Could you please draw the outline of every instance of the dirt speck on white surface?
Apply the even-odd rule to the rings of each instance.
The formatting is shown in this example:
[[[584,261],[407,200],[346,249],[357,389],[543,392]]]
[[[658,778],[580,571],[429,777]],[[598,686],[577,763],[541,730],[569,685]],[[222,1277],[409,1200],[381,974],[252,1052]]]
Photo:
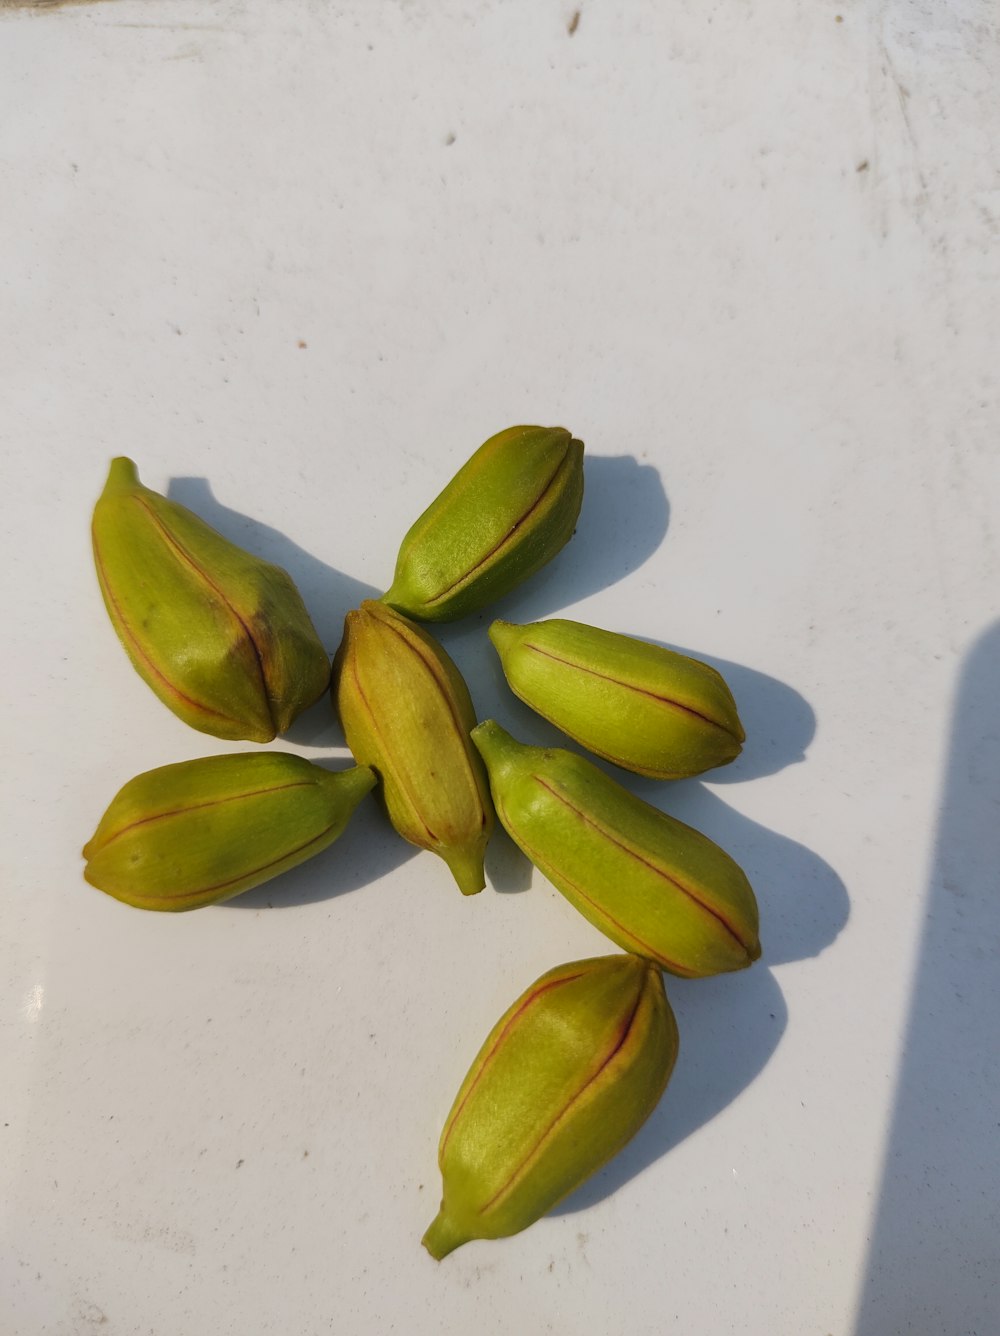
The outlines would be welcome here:
[[[76,1308],[76,1316],[79,1321],[90,1327],[102,1326],[108,1324],[108,1317],[101,1307],[92,1301],[80,1299]]]

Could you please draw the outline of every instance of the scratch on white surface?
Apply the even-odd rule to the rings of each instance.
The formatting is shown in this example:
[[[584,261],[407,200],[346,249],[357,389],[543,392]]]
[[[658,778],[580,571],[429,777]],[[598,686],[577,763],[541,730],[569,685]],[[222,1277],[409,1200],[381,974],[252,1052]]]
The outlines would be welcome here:
[[[921,149],[909,109],[910,90],[902,81],[885,39],[884,25],[879,25],[879,48],[883,63],[881,67],[893,84],[902,125],[910,147],[913,168],[920,186],[920,190],[914,202],[915,208],[922,208],[926,203],[928,195],[928,181],[921,162]]]
[[[908,232],[924,251],[930,291],[943,302],[942,326],[955,336],[957,290],[970,266],[997,235],[997,225],[980,202],[979,186],[987,196],[995,182],[995,147],[1000,99],[989,73],[994,53],[1000,51],[1000,27],[980,20],[988,11],[976,0],[955,8],[939,0],[898,0],[880,5],[871,18],[868,33],[868,116],[871,140],[859,162],[868,163],[864,172],[856,167],[856,180],[867,198],[866,207],[883,244],[897,231]]]
[[[0,10],[7,9],[18,9],[32,11],[46,11],[89,3],[112,3],[114,0],[0,0]]]
[[[165,58],[170,61],[191,60],[201,60],[204,54],[200,45],[194,42],[189,42]]]
[[[238,31],[223,25],[213,24],[181,23],[149,23],[115,20],[102,26],[109,28],[148,30],[156,30],[172,32],[207,32],[224,33]]]
[[[121,1242],[150,1246],[180,1255],[196,1256],[197,1248],[194,1236],[186,1230],[172,1228],[168,1226],[152,1226],[127,1225],[121,1226],[114,1231],[114,1237]]]
[[[877,197],[880,204],[880,232],[885,239],[890,233],[890,202],[886,192],[895,184],[900,204],[917,223],[928,201],[928,180],[921,161],[919,144],[909,106],[910,91],[903,82],[889,49],[885,31],[886,18],[884,13],[873,24],[873,43],[869,75],[869,99],[871,123],[876,147],[868,159],[874,179],[882,187]]]
[[[147,22],[112,19],[99,25],[106,28],[177,32],[226,33],[239,31],[224,24],[181,22]],[[0,11],[17,10],[42,14],[69,8],[77,8],[84,5],[96,6],[117,3],[117,0],[0,0]]]

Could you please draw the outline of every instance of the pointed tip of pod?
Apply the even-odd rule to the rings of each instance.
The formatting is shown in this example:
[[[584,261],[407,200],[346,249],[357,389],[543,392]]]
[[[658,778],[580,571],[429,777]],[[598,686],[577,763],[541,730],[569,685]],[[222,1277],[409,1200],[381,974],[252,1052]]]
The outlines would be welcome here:
[[[141,485],[136,465],[129,457],[119,456],[111,460],[103,494],[105,496],[130,491]]]
[[[513,623],[497,619],[488,627],[488,636],[501,658],[507,648],[516,637],[522,628]]]
[[[545,439],[558,443],[564,443],[566,451],[575,455],[581,453],[584,448],[584,443],[573,435],[572,431],[561,425],[548,426],[550,427],[526,426],[511,429],[511,431],[521,433],[526,435],[530,433],[533,437]]]
[[[421,1241],[423,1245],[434,1259],[439,1261],[457,1248],[470,1241],[473,1236],[456,1226],[449,1218],[443,1207],[425,1233]]]
[[[467,896],[480,893],[486,886],[483,848],[477,844],[474,848],[465,847],[460,849],[456,848],[442,849],[439,853],[449,867],[462,894]]]
[[[479,723],[470,733],[472,740],[482,754],[486,754],[501,750],[509,744],[517,741],[498,722],[492,719],[488,719]]]
[[[495,775],[508,764],[516,759],[517,754],[523,750],[523,745],[494,720],[490,719],[477,725],[470,733],[471,740],[481,755],[491,778],[491,787]]]

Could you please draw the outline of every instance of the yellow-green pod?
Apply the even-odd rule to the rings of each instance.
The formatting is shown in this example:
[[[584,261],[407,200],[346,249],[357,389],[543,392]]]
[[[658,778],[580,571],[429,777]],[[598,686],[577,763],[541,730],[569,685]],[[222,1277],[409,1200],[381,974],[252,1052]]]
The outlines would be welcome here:
[[[333,773],[287,752],[260,752],[203,758],[157,768],[133,778],[116,795],[84,850],[86,879],[100,890],[137,908],[179,912],[223,901],[264,882],[320,853],[337,839],[361,798],[375,786],[375,774],[364,765]]]
[[[104,490],[95,507],[92,524],[93,553],[100,587],[111,621],[136,671],[173,712],[197,730],[228,740],[270,741],[322,695],[329,682],[330,663],[295,585],[285,571],[232,544],[186,508],[143,486],[131,459],[114,458]]]
[[[472,737],[486,763],[497,814],[510,836],[550,881],[593,924],[625,950],[650,958],[664,969],[683,977],[705,976],[745,968],[759,957],[758,908],[750,883],[736,862],[710,839],[635,796],[583,757],[562,749],[545,749],[521,744],[492,720],[475,728]]]
[[[347,615],[342,643],[334,659],[333,696],[349,747],[358,761],[377,770],[388,814],[396,830],[409,842],[438,854],[448,865],[464,895],[476,893],[485,886],[484,852],[493,827],[493,809],[483,765],[469,738],[476,719],[468,689],[457,668],[441,646],[423,630],[381,602],[367,601]]]
[[[382,600],[412,618],[433,622],[458,619],[503,596],[551,560],[572,537],[583,498],[583,444],[562,427],[514,426],[486,440],[406,533],[399,551],[392,585]]]
[[[632,954],[576,961],[545,973],[519,998],[494,1027],[465,1078],[444,1127],[438,1150],[444,1190],[440,1211],[422,1240],[433,1257],[440,1259],[469,1240],[506,1237],[529,1227],[609,1160],[630,1140],[653,1110],[668,1083],[678,1052],[678,1032],[658,968]]]
[[[594,753],[630,771],[658,779],[674,779],[694,775],[733,761],[740,753],[745,736],[732,694],[723,678],[711,665],[635,638],[564,619],[553,619],[525,625],[496,620],[488,630],[512,691],[531,708]]]

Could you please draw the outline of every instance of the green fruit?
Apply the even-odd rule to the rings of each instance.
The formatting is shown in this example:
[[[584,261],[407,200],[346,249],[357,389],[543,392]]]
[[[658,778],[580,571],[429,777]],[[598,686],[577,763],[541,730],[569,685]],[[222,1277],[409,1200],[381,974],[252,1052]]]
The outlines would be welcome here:
[[[634,796],[592,763],[569,751],[521,745],[493,720],[475,728],[471,736],[486,763],[497,814],[510,836],[553,884],[593,924],[624,949],[647,957],[672,973],[688,978],[747,968],[760,955],[757,900],[743,871],[722,849],[700,833]]]
[[[318,699],[329,683],[330,663],[299,594],[287,573],[230,543],[190,511],[140,484],[133,461],[121,456],[113,460],[104,491],[95,506],[92,525],[93,551],[100,587],[111,621],[135,669],[164,703],[190,726],[222,739],[267,742],[286,730],[299,713]]]
[[[572,537],[583,499],[583,444],[563,428],[511,427],[490,438],[479,448],[408,531],[399,550],[393,583],[382,601],[413,618],[434,622],[458,619],[503,596],[551,560]]]
[[[555,619],[524,625],[495,620],[489,631],[510,687],[523,702],[592,752],[628,770],[656,779],[684,778],[732,761],[739,755],[745,736],[732,695],[722,676],[707,664],[647,642],[568,620]]]
[[[264,882],[318,854],[338,838],[359,801],[376,784],[373,772],[364,766],[332,773],[290,753],[263,752],[202,758],[151,770],[132,779],[116,795],[84,850],[86,879],[101,891],[138,908],[169,911],[186,910],[223,901]]]
[[[469,1240],[505,1237],[526,1229],[613,1157],[632,1138],[655,1107],[669,1079],[678,1051],[677,1029],[658,968],[634,955],[588,959],[564,965],[545,973],[508,1010],[493,1029],[463,1082],[442,1132],[438,1153],[443,1182],[442,1208],[422,1241],[437,1260]]]
[[[343,640],[334,661],[333,696],[348,744],[358,761],[378,771],[388,815],[399,834],[417,846],[435,852],[446,861],[464,895],[476,893],[485,886],[484,853],[495,820],[483,765],[469,738],[476,718],[466,684],[446,652],[429,634],[383,603],[367,601],[346,616]]]

